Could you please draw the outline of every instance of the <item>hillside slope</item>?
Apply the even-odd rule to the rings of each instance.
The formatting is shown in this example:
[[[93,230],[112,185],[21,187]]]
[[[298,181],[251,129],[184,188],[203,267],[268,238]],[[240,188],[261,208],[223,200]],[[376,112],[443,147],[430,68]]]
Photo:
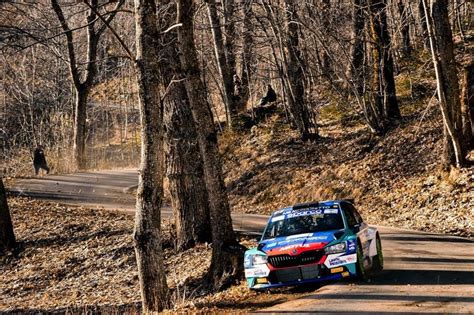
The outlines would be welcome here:
[[[373,136],[363,124],[342,128],[337,121],[325,121],[320,128],[321,138],[313,143],[304,143],[299,140],[297,133],[287,126],[282,113],[270,115],[261,123],[244,132],[225,133],[221,138],[221,147],[224,158],[224,170],[232,208],[237,212],[268,214],[279,208],[301,202],[341,198],[354,198],[363,216],[369,223],[468,236],[474,235],[474,166],[460,171],[443,172],[438,165],[442,148],[442,137],[441,118],[436,106],[413,108],[402,108],[405,117],[383,137]]]

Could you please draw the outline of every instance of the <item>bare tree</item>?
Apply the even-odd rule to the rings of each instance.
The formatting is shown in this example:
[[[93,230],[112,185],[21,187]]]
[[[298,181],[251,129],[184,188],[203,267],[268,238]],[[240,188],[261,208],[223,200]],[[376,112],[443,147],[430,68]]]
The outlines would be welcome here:
[[[178,251],[192,247],[197,243],[211,242],[211,230],[209,214],[209,204],[207,191],[203,175],[203,164],[197,141],[196,127],[193,119],[185,86],[181,78],[182,70],[180,63],[175,58],[178,54],[177,33],[176,29],[165,31],[176,22],[176,3],[171,0],[159,0],[158,4],[160,9],[158,13],[159,23],[159,29],[163,34],[160,39],[160,50],[161,60],[159,64],[161,85],[165,94],[163,99],[164,109],[164,123],[166,130],[166,155],[167,175],[169,182],[169,188],[171,195],[177,235],[176,243]]]
[[[135,247],[143,309],[145,313],[158,312],[169,306],[169,297],[165,274],[161,241],[161,209],[163,193],[164,162],[163,143],[163,111],[160,95],[159,61],[160,35],[157,28],[156,4],[154,0],[135,0],[136,42],[136,66],[139,98],[141,129],[141,161],[137,199],[134,235]]]
[[[7,201],[5,188],[4,186],[2,177],[0,177],[0,254],[4,253],[11,250],[15,248],[16,244],[16,241],[9,209]]]
[[[401,28],[400,30],[402,39],[402,51],[404,56],[408,56],[412,53],[411,52],[410,27],[409,16],[408,8],[405,3],[405,0],[398,0],[398,9],[400,18]]]
[[[217,10],[215,0],[207,0],[207,9],[213,37],[215,54],[216,56],[217,64],[224,91],[224,98],[226,110],[227,121],[231,127],[236,115],[236,106],[234,96],[234,87],[233,78],[235,74],[235,55],[233,49],[233,45],[230,41],[234,38],[228,38],[224,42],[224,37],[222,32],[220,19]],[[233,13],[233,0],[228,0],[225,7]],[[229,37],[234,35],[235,29],[232,22],[228,27],[232,34],[227,34]]]
[[[51,4],[60,24],[66,38],[69,66],[71,79],[75,89],[74,145],[74,155],[77,169],[84,169],[86,166],[86,136],[87,128],[86,124],[87,112],[87,101],[92,87],[97,75],[97,53],[100,38],[107,28],[107,24],[111,22],[118,10],[124,2],[124,0],[119,0],[116,5],[114,10],[109,12],[105,22],[101,26],[96,28],[98,4],[98,0],[92,0],[87,4],[90,8],[87,15],[85,23],[87,27],[87,53],[85,74],[81,77],[81,72],[78,66],[77,53],[77,49],[74,45],[75,41],[73,29],[70,26],[58,1],[59,0],[51,0]]]
[[[252,78],[253,73],[252,66],[253,60],[252,56],[253,46],[253,42],[252,31],[254,27],[252,23],[253,12],[252,9],[252,4],[253,0],[245,0],[242,6],[243,14],[243,28],[242,32],[243,40],[243,44],[241,56],[241,70],[240,72],[241,76],[241,80],[239,89],[239,93],[234,93],[238,95],[238,102],[237,111],[243,111],[245,108],[250,96],[250,85]]]
[[[357,93],[362,94],[363,90],[363,73],[364,59],[365,49],[364,36],[365,14],[364,6],[365,0],[353,0],[352,15],[352,43],[350,55],[350,61],[348,66],[347,75],[351,80],[355,86]]]
[[[281,63],[283,72],[285,79],[285,91],[288,97],[288,108],[292,121],[300,133],[301,137],[304,141],[316,136],[316,134],[311,134],[310,114],[307,102],[305,100],[305,94],[304,85],[305,81],[304,72],[305,62],[302,57],[299,39],[299,19],[297,9],[297,1],[291,0],[284,0],[285,12],[284,20],[286,28],[286,34],[278,23],[273,9],[271,5],[265,1],[262,2],[274,34],[278,39],[281,56]]]
[[[196,124],[199,146],[204,164],[204,176],[209,196],[211,225],[212,229],[212,244],[213,248],[212,259],[209,275],[212,286],[217,289],[227,286],[242,274],[242,253],[231,249],[239,247],[233,230],[229,204],[222,173],[222,169],[217,140],[217,135],[210,108],[206,97],[204,85],[201,79],[194,38],[193,20],[195,4],[193,0],[177,0],[178,6],[178,38],[180,53],[180,58],[185,78],[185,84],[191,107],[192,115]]]
[[[396,96],[396,91],[394,75],[394,66],[393,57],[391,51],[391,41],[388,29],[386,10],[386,0],[369,0],[369,13],[370,33],[372,49],[372,61],[373,69],[372,88],[374,107],[376,108],[378,124],[378,132],[384,132],[385,126],[385,120],[390,120],[397,119],[401,117]]]
[[[442,159],[442,163],[446,168],[452,165],[459,167],[465,163],[466,148],[462,146],[464,145],[462,130],[461,102],[460,98],[459,85],[455,60],[454,55],[454,46],[447,8],[448,3],[447,0],[431,0],[428,5],[428,0],[423,0],[425,15],[427,19],[427,28],[430,42],[431,50],[437,81],[437,86],[438,98],[443,118],[444,126],[444,151]]]
[[[461,109],[462,111],[463,127],[464,141],[466,142],[465,146],[470,148],[471,150],[474,149],[474,60],[469,60],[463,67],[461,97],[462,105]]]

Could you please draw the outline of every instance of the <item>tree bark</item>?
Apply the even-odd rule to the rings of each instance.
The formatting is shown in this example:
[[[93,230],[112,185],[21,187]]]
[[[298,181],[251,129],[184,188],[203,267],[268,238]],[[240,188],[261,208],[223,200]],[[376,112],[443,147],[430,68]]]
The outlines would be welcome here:
[[[363,74],[364,58],[365,50],[364,37],[365,13],[363,8],[364,0],[354,0],[352,18],[352,29],[353,43],[351,47],[351,62],[349,65],[347,72],[347,77],[350,78],[359,94],[363,94]]]
[[[204,176],[209,195],[213,248],[211,266],[209,272],[209,278],[213,287],[218,290],[228,285],[241,275],[243,270],[242,253],[228,250],[234,246],[238,246],[232,225],[228,200],[223,178],[217,139],[217,135],[210,108],[206,98],[204,85],[201,79],[199,65],[194,40],[193,22],[194,10],[194,0],[177,0],[178,6],[178,22],[183,24],[178,30],[178,40],[180,51],[180,58],[185,76],[185,84],[191,108],[193,118],[196,124],[200,151],[204,161]]]
[[[285,0],[286,10],[286,23],[288,35],[286,43],[286,47],[288,58],[287,70],[290,90],[289,101],[289,110],[295,124],[300,133],[303,140],[306,140],[310,138],[310,125],[309,112],[304,97],[304,77],[303,62],[301,55],[299,44],[298,28],[298,24],[294,22],[298,21],[298,16],[296,8],[296,4],[294,0]]]
[[[252,18],[253,14],[252,7],[252,0],[244,0],[243,11],[244,9],[243,32],[243,46],[242,51],[241,74],[241,83],[239,97],[239,103],[237,107],[237,111],[240,112],[244,111],[250,96],[250,83],[253,75],[252,66],[253,61],[252,54],[253,50],[252,25]]]
[[[385,126],[384,120],[390,120],[397,119],[401,117],[396,96],[396,90],[394,76],[394,71],[393,58],[390,49],[391,45],[391,41],[388,29],[386,13],[386,5],[385,0],[369,0],[370,20],[370,27],[373,63],[373,77],[372,88],[375,95],[375,104],[381,132],[384,132]]]
[[[404,56],[410,56],[412,51],[411,47],[410,34],[410,30],[409,15],[407,11],[407,8],[404,3],[405,0],[399,0],[398,5],[399,15],[401,19],[401,29],[400,29],[402,40],[402,52]]]
[[[79,85],[76,89],[75,109],[74,122],[74,140],[73,147],[74,157],[77,169],[86,169],[86,134],[87,128],[86,124],[87,118],[87,104],[88,96],[90,89],[81,85]]]
[[[429,36],[428,35],[427,24],[425,12],[423,4],[423,0],[419,0],[418,3],[418,13],[420,25],[420,32],[422,36],[422,40],[424,49],[428,51],[430,50]]]
[[[465,147],[474,150],[474,61],[471,61],[463,67],[461,100],[462,102],[461,107],[463,123],[463,128],[462,128],[464,137]]]
[[[5,188],[3,182],[3,180],[0,176],[0,255],[6,252],[13,250],[16,246],[16,241],[13,226],[9,209],[7,201]]]
[[[230,38],[224,43],[220,20],[216,7],[216,3],[215,0],[206,0],[207,4],[208,14],[213,36],[216,59],[224,91],[225,100],[225,105],[227,109],[227,122],[231,128],[237,113],[233,95],[234,91],[233,75],[235,74],[235,54],[227,55],[226,52],[232,45],[231,43],[229,48],[226,44],[231,40]],[[233,70],[231,67],[231,61],[233,61]]]
[[[162,57],[159,65],[162,91],[166,91],[163,99],[164,109],[164,124],[166,132],[166,172],[169,182],[169,188],[171,196],[176,228],[176,248],[181,251],[189,248],[198,243],[211,242],[212,238],[209,214],[209,204],[206,186],[204,181],[203,164],[197,141],[196,127],[192,117],[189,101],[184,83],[182,79],[182,68],[179,61],[175,59],[179,53],[177,41],[177,30],[171,30],[162,36],[160,49]],[[172,0],[160,0],[157,4],[165,10],[160,15],[160,24],[159,29],[163,32],[176,22],[176,6]]]
[[[427,0],[423,0],[427,22],[427,26],[433,61],[435,68],[437,83],[438,96],[444,123],[444,150],[442,159],[442,163],[445,168],[452,166],[461,167],[465,162],[465,154],[467,150],[463,147],[461,105],[456,65],[454,57],[454,47],[447,8],[448,3],[447,0],[431,0],[428,8]]]
[[[134,240],[143,309],[145,313],[158,312],[169,306],[169,296],[164,267],[161,239],[161,208],[163,192],[164,163],[163,144],[163,110],[160,97],[159,60],[159,33],[157,27],[156,5],[154,0],[135,0],[136,44],[136,65],[141,127],[141,161],[138,186],[134,235]]]

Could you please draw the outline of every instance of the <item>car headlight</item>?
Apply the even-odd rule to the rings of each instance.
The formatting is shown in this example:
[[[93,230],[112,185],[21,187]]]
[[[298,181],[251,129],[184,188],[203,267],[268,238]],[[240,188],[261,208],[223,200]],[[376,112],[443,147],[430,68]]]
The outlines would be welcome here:
[[[267,262],[267,257],[266,255],[250,254],[251,255],[246,255],[244,259],[244,267],[248,268],[249,267],[253,267],[251,266],[266,264]]]
[[[347,242],[342,242],[340,243],[326,247],[325,250],[326,254],[332,254],[345,252],[347,248],[346,243]]]

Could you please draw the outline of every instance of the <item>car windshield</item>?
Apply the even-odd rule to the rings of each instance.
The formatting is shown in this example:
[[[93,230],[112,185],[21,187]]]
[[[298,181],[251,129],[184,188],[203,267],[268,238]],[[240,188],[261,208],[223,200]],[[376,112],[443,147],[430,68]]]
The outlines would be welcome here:
[[[266,228],[264,234],[263,239],[268,239],[277,237],[288,236],[305,233],[312,233],[324,231],[343,229],[344,225],[339,209],[303,209],[296,211],[294,211],[280,215],[273,216]]]

